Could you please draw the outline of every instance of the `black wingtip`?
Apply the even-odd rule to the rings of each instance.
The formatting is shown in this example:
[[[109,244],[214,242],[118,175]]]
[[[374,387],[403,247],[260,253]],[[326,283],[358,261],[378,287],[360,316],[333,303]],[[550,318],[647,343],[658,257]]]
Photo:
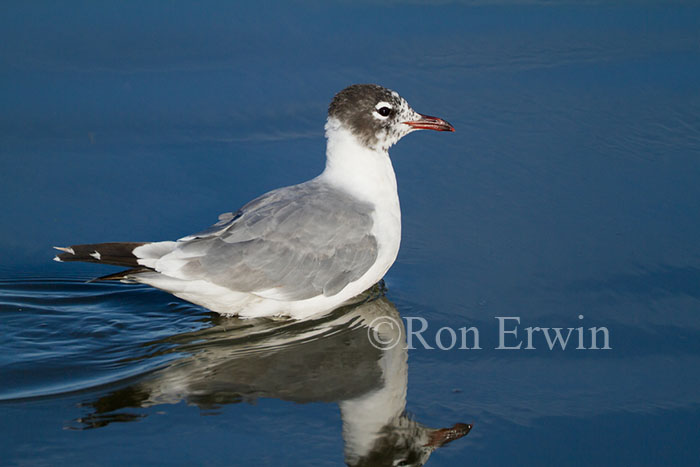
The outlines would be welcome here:
[[[145,244],[145,242],[112,242],[110,243],[88,244],[73,245],[66,247],[60,247],[54,246],[53,248],[62,252],[55,256],[54,260],[60,262],[70,262],[74,261],[99,263],[104,264],[109,264],[126,267],[139,267],[138,259],[133,253],[134,249]]]

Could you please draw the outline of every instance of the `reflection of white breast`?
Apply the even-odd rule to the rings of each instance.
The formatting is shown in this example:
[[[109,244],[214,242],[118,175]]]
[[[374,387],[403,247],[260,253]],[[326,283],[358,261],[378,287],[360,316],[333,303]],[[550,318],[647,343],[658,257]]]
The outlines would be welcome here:
[[[381,332],[381,339],[377,342],[385,342],[398,343],[394,347],[383,352],[378,362],[382,375],[383,385],[362,396],[346,400],[339,403],[343,422],[343,433],[345,444],[346,459],[351,465],[356,459],[366,456],[372,448],[384,427],[396,424],[405,410],[407,383],[407,351],[405,347],[405,340],[404,331],[400,317],[393,307],[387,309],[383,315],[382,323],[387,323],[386,318],[391,319],[396,326],[383,325],[377,330]],[[371,318],[368,324],[372,322]]]

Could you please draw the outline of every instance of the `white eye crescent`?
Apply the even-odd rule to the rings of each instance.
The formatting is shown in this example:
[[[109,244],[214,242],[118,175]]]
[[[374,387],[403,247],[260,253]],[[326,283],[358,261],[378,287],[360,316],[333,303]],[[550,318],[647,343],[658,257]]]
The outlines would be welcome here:
[[[391,115],[393,107],[390,103],[382,101],[376,104],[373,114],[376,118],[382,119],[382,120],[387,118]]]

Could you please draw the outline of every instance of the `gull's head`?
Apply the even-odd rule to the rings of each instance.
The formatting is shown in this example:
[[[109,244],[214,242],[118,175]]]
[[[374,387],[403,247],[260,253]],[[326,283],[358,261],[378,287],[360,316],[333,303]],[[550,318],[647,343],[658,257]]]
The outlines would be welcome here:
[[[455,131],[451,124],[442,119],[420,114],[412,109],[406,101],[395,91],[373,84],[354,84],[337,93],[329,107],[327,130],[342,128],[352,133],[363,145],[372,149],[385,151],[405,135],[413,131],[421,129],[428,129],[440,131]]]

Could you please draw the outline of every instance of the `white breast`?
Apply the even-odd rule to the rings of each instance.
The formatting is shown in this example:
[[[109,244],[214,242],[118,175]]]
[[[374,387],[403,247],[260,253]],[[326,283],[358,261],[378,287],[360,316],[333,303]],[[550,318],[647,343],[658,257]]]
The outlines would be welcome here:
[[[372,233],[378,241],[378,257],[376,263],[360,281],[359,286],[369,287],[381,279],[395,260],[399,250],[401,235],[401,215],[395,173],[387,151],[370,149],[360,143],[355,136],[332,117],[326,124],[326,135],[328,139],[326,168],[319,178],[335,186],[348,192],[355,197],[374,206],[375,210],[373,216],[374,223]]]

